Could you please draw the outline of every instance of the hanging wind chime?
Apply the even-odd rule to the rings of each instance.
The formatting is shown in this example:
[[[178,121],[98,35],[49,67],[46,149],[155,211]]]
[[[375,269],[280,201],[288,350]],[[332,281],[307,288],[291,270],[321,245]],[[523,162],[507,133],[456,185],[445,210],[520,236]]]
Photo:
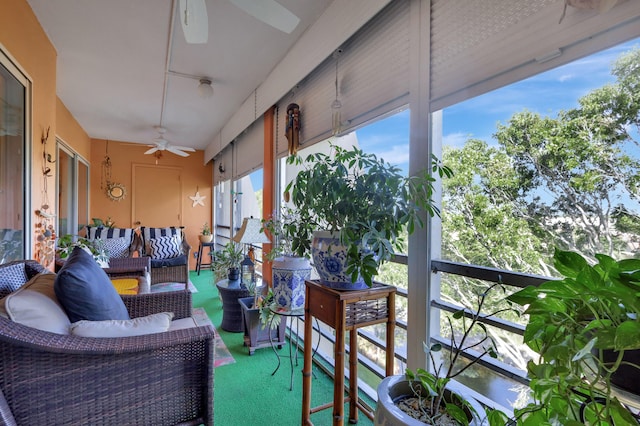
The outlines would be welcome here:
[[[342,49],[336,49],[333,54],[333,58],[335,59],[335,98],[331,105],[332,115],[332,133],[334,137],[339,134],[342,126],[341,113],[342,104],[339,98],[338,70],[339,58],[342,53]]]
[[[46,133],[44,131],[41,138],[42,150],[42,173],[43,177],[41,197],[42,203],[40,209],[35,211],[36,216],[35,229],[35,246],[34,259],[45,267],[49,268],[52,264],[54,260],[55,250],[55,241],[56,237],[54,223],[53,223],[55,216],[50,210],[48,194],[48,178],[53,176],[50,164],[56,163],[48,152],[46,146],[49,135],[50,128],[47,128]]]
[[[126,189],[124,185],[119,183],[116,183],[111,180],[112,176],[112,164],[108,152],[109,141],[106,141],[105,156],[102,162],[101,189],[105,190],[105,195],[113,201],[120,201],[126,197]]]

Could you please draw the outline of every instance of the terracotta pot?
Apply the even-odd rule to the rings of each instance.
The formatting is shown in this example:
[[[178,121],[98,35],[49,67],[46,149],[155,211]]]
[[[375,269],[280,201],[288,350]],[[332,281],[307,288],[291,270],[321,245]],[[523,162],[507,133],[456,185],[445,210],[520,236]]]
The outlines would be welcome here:
[[[199,235],[200,242],[206,243],[210,243],[213,239],[213,235],[212,234],[206,235],[201,235],[203,234]]]

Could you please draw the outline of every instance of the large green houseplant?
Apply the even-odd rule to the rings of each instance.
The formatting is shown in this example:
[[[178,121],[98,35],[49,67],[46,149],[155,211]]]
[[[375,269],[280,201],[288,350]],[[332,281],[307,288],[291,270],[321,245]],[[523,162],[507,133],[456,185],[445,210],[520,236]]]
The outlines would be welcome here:
[[[415,176],[404,176],[401,169],[388,163],[374,155],[354,147],[347,149],[332,144],[330,154],[320,153],[312,154],[304,159],[298,156],[289,157],[288,163],[305,166],[286,187],[285,193],[305,219],[296,224],[293,245],[303,251],[308,250],[313,232],[323,230],[330,232],[340,243],[321,240],[311,247],[315,267],[323,284],[331,285],[333,279],[326,276],[338,269],[344,269],[344,273],[334,281],[344,280],[347,284],[359,282],[370,286],[382,263],[390,260],[394,253],[402,248],[404,231],[411,234],[417,226],[422,226],[424,212],[432,216],[439,213],[432,200],[435,178],[426,170]],[[453,175],[451,170],[432,157],[432,172],[440,177]],[[345,247],[345,254],[336,255],[335,248],[341,245]]]
[[[529,315],[524,337],[524,342],[539,354],[539,359],[529,361],[528,370],[534,402],[516,412],[518,424],[607,425],[638,425],[638,421],[620,401],[612,385],[612,379],[620,368],[629,367],[626,373],[636,383],[640,381],[640,365],[625,361],[629,352],[640,350],[640,259],[615,260],[605,255],[596,255],[598,262],[592,266],[578,253],[556,250],[554,257],[555,268],[565,277],[559,280],[550,280],[537,287],[528,287],[510,296],[510,300],[527,307],[525,313]],[[608,354],[614,355],[610,360]]]
[[[461,425],[505,425],[506,416],[499,412],[490,410],[486,411],[478,401],[474,399],[464,387],[454,380],[486,356],[497,358],[497,351],[495,341],[482,321],[483,318],[496,316],[504,312],[513,310],[510,306],[500,307],[489,313],[483,313],[489,293],[500,290],[504,293],[504,287],[497,282],[478,293],[476,305],[462,309],[446,317],[449,330],[449,350],[445,350],[440,343],[423,344],[431,369],[406,370],[405,376],[391,376],[384,379],[378,387],[378,402],[376,410],[376,425]],[[473,356],[466,358],[465,353],[469,356],[469,350],[475,351]]]

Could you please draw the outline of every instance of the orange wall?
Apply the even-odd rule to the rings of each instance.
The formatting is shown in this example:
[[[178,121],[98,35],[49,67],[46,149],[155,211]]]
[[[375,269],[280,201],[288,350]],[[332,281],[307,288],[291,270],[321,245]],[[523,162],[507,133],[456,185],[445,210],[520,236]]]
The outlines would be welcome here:
[[[15,60],[16,64],[32,82],[32,132],[31,139],[33,168],[30,192],[32,209],[31,213],[32,223],[36,222],[35,212],[43,203],[42,195],[43,181],[40,161],[42,154],[41,136],[50,126],[49,139],[47,145],[47,152],[55,157],[56,111],[57,102],[56,91],[56,51],[41,27],[26,0],[1,0],[0,5],[0,48],[7,55]],[[48,179],[48,186],[52,192],[55,187],[55,170],[53,176]],[[55,200],[55,194],[50,192],[49,200],[52,204]],[[32,230],[28,230],[31,234],[32,246],[34,241]]]
[[[142,154],[150,148],[145,145],[136,146],[130,143],[108,141],[108,154],[112,164],[111,181],[123,184],[127,190],[127,195],[123,201],[113,201],[105,195],[105,190],[101,188],[102,162],[105,156],[107,141],[99,139],[92,139],[90,190],[91,217],[96,217],[106,220],[108,216],[114,221],[116,227],[134,227],[131,216],[132,212],[132,164],[155,164],[156,158],[152,155]],[[211,226],[212,210],[212,162],[204,165],[204,151],[197,151],[188,157],[179,157],[166,151],[158,162],[159,165],[178,167],[182,169],[183,205],[182,203],[183,217],[182,224],[185,228],[186,237],[192,248],[192,252],[197,251],[199,242],[198,238],[203,224],[207,221]],[[197,189],[204,197],[204,207],[200,205],[193,206],[193,201],[187,197],[195,195]],[[195,270],[195,261],[192,256],[190,260],[190,268]],[[156,191],[160,197],[162,188],[149,188],[150,191]]]
[[[88,161],[90,160],[92,147],[91,144],[91,140],[87,134],[71,114],[63,103],[57,97],[56,108],[56,135],[65,143],[72,148],[75,152]]]

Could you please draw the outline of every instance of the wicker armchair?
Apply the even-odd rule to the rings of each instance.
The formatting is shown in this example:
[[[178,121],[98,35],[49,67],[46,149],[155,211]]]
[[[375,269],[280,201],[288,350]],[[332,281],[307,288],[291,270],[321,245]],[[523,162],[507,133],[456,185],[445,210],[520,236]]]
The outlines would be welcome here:
[[[143,336],[119,338],[90,338],[49,333],[21,325],[0,316],[0,425],[75,424],[108,425],[142,424],[155,425],[213,425],[214,331],[208,326],[177,330]],[[121,296],[132,318],[165,311],[175,312],[175,319],[191,316],[191,293],[186,291]]]
[[[169,266],[151,266],[151,284],[171,282],[185,283],[185,289],[188,285],[189,279],[189,262],[191,247],[186,240],[186,238],[183,238],[181,246],[182,255],[186,255],[186,261],[183,265]]]

